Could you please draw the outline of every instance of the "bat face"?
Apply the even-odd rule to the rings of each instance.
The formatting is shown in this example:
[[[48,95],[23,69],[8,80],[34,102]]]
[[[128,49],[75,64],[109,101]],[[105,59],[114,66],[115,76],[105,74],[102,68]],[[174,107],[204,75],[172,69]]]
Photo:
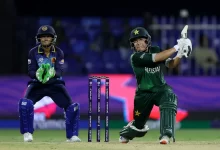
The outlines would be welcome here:
[[[184,55],[186,58],[191,54],[192,50],[190,46],[186,47],[184,47],[184,51],[183,49]],[[185,25],[182,31],[181,32],[181,38],[185,38],[186,40],[187,37],[188,25]]]

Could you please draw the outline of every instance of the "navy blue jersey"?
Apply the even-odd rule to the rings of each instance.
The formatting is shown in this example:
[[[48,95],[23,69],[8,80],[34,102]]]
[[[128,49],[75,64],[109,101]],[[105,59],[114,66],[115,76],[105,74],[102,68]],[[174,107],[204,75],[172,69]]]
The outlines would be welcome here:
[[[33,79],[37,79],[36,76],[36,72],[39,67],[44,63],[48,63],[53,67],[55,68],[56,74],[53,78],[60,78],[61,80],[64,66],[64,55],[63,51],[59,48],[55,46],[52,46],[50,52],[49,56],[46,56],[43,49],[42,49],[40,45],[33,48],[29,51],[28,60],[28,75]]]

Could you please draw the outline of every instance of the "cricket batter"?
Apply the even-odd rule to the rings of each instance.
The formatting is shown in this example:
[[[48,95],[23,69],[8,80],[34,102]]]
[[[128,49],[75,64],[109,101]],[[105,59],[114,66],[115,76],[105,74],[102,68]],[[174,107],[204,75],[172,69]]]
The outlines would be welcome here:
[[[66,132],[66,137],[68,142],[78,142],[82,141],[78,137],[78,125],[80,117],[80,107],[79,103],[73,103],[70,96],[66,90],[65,83],[62,79],[62,75],[64,62],[64,55],[63,51],[59,48],[55,46],[57,36],[53,27],[48,25],[44,25],[39,28],[36,36],[37,46],[33,48],[29,51],[28,60],[28,74],[32,80],[28,82],[28,86],[25,94],[23,98],[19,100],[19,107],[20,129],[20,133],[23,134],[25,142],[29,142],[33,141],[33,134],[34,130],[33,126],[34,116],[34,104],[40,100],[45,96],[49,96],[59,107],[64,109],[65,116]]]
[[[166,83],[162,70],[161,65],[165,65],[169,68],[175,68],[179,63],[181,58],[184,56],[185,50],[189,51],[192,50],[192,44],[190,39],[186,38],[187,39],[182,38],[176,41],[179,43],[172,48],[162,51],[156,46],[151,46],[151,37],[147,31],[147,30],[141,27],[137,27],[131,31],[129,40],[131,47],[134,51],[130,58],[131,60],[131,65],[136,78],[137,86],[135,95],[134,100],[134,108],[133,112],[134,120],[130,122],[120,131],[120,135],[119,142],[123,143],[127,143],[131,140],[136,137],[143,137],[147,133],[149,129],[146,123],[149,118],[149,116],[154,105],[159,106],[160,110],[160,135],[159,139],[160,144],[168,144],[171,137],[175,142],[174,134],[174,130],[175,118],[177,110],[177,97],[174,93],[171,87]],[[173,58],[169,58],[173,54],[177,52],[177,56]]]

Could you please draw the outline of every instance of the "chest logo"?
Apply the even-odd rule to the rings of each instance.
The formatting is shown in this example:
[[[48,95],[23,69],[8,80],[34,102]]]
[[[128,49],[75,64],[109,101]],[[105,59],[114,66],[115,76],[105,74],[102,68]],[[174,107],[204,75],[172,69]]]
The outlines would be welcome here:
[[[55,63],[56,59],[55,57],[52,57],[51,60],[52,63]]]
[[[43,58],[40,58],[39,57],[38,62],[42,63],[43,62]]]
[[[153,73],[160,72],[160,66],[157,67],[153,68],[151,68],[145,67],[145,72],[155,74]]]

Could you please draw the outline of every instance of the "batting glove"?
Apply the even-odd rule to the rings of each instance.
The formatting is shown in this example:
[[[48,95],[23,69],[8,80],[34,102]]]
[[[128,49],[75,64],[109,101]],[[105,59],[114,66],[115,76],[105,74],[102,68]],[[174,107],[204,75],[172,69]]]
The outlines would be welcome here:
[[[187,39],[182,38],[177,40],[179,48],[180,48],[177,54],[177,57],[182,58],[182,56],[185,56],[186,58],[191,54],[192,50],[192,43],[190,39],[186,38]]]

